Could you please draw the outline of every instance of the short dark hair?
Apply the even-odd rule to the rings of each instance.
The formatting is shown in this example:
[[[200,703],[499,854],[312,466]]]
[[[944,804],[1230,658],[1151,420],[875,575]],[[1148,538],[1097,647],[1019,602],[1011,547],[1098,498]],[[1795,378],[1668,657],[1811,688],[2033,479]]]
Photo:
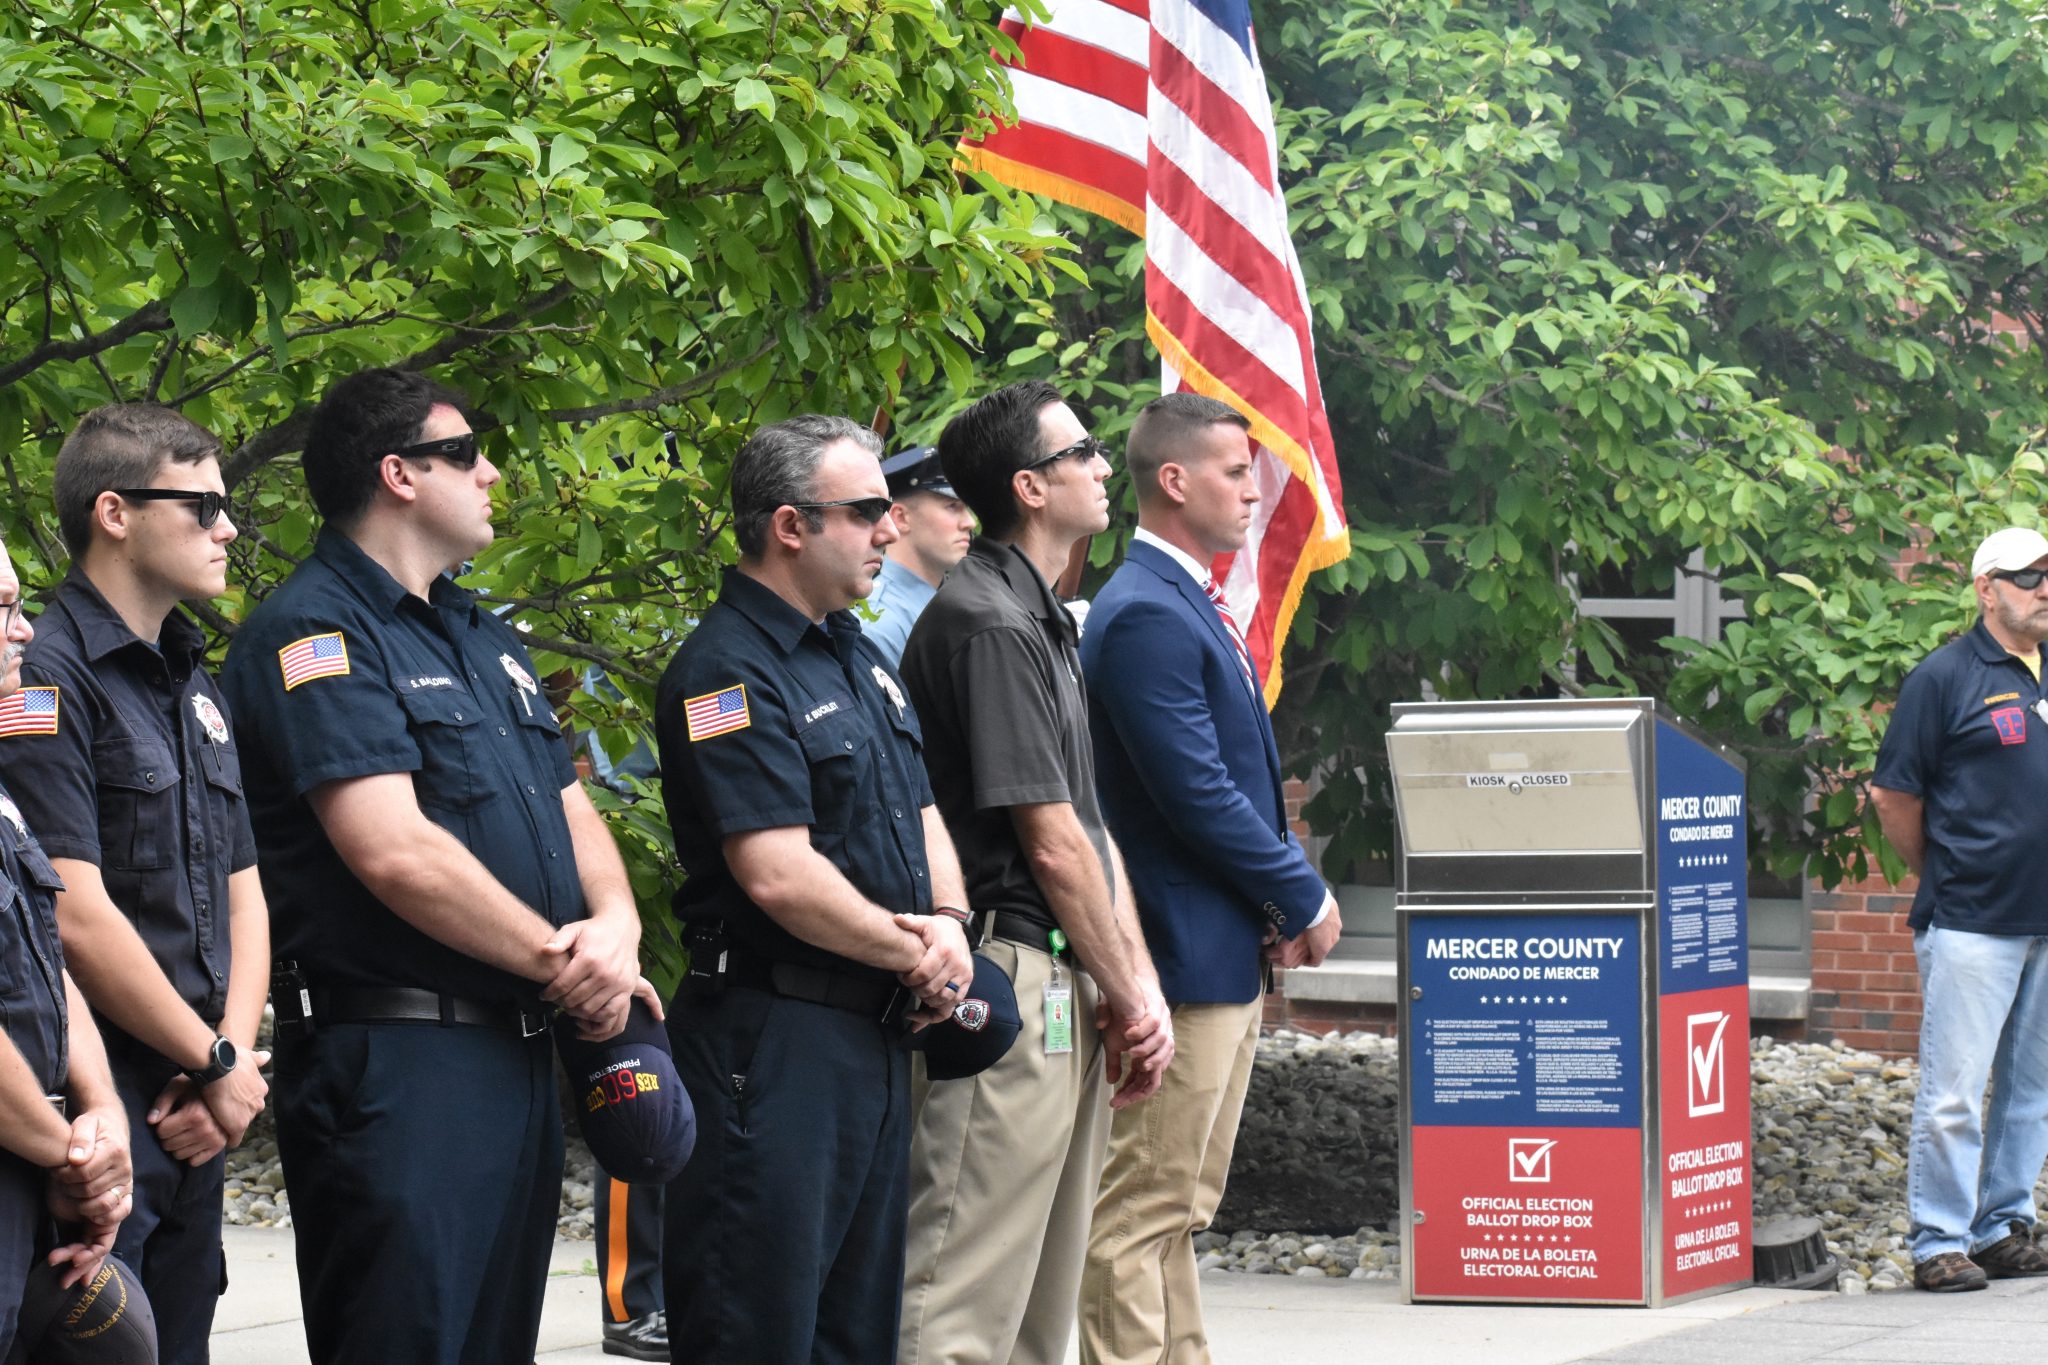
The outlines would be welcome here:
[[[1054,385],[1040,379],[1011,384],[984,396],[950,420],[939,437],[938,452],[947,480],[979,520],[983,535],[1000,540],[1013,534],[1022,516],[1012,488],[1014,474],[1046,453],[1039,416],[1046,407],[1065,401]]]
[[[1190,391],[1184,389],[1155,398],[1141,409],[1126,440],[1126,463],[1141,502],[1158,495],[1157,476],[1164,464],[1181,462],[1179,451],[1213,424],[1228,423],[1249,431],[1250,420],[1227,403]]]
[[[308,492],[315,507],[328,522],[345,526],[356,520],[372,501],[382,457],[420,441],[422,429],[435,406],[448,406],[468,416],[468,402],[463,395],[417,372],[386,368],[365,370],[342,379],[331,388],[313,412],[301,456]]]
[[[100,494],[111,489],[147,487],[166,464],[196,464],[221,456],[221,444],[212,433],[170,408],[146,403],[109,403],[86,413],[66,439],[56,457],[53,480],[53,499],[63,541],[74,560],[82,556],[91,543],[94,507]]]
[[[769,524],[778,508],[812,499],[816,474],[824,449],[841,440],[851,440],[879,459],[884,447],[880,438],[870,429],[844,417],[805,413],[755,430],[733,458],[730,485],[735,537],[743,556],[756,560],[766,549]],[[815,531],[822,526],[822,513],[805,511],[806,526]]]

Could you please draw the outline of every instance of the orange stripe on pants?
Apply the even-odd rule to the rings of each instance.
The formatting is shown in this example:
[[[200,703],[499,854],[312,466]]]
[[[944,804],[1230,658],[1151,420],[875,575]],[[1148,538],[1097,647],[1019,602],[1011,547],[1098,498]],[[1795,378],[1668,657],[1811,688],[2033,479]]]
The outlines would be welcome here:
[[[609,1211],[608,1253],[605,1290],[608,1309],[613,1322],[626,1322],[629,1317],[623,1299],[623,1288],[629,1261],[629,1253],[627,1244],[630,1185],[622,1181],[609,1179]]]

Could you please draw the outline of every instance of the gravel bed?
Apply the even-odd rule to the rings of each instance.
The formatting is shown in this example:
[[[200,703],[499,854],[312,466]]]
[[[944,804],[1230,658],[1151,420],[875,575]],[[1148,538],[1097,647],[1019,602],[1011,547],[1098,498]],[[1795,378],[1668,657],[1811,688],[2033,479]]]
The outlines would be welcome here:
[[[1765,1035],[1751,1042],[1754,1151],[1753,1197],[1756,1220],[1801,1213],[1817,1218],[1842,1269],[1837,1286],[1844,1293],[1880,1292],[1909,1286],[1912,1266],[1905,1245],[1906,1141],[1917,1075],[1916,1064],[1830,1044],[1778,1042]],[[1246,1122],[1248,1133],[1272,1118],[1261,1106],[1294,1114],[1304,1093],[1366,1098],[1311,1111],[1328,1129],[1322,1146],[1338,1154],[1370,1153],[1362,1200],[1386,1205],[1396,1139],[1393,1101],[1397,1051],[1392,1039],[1361,1033],[1325,1037],[1283,1030],[1261,1040]],[[1398,1279],[1401,1243],[1394,1222],[1391,1218],[1354,1227],[1266,1231],[1223,1224],[1194,1239],[1202,1269],[1322,1278]],[[290,1206],[267,1113],[228,1160],[225,1217],[233,1225],[290,1226]],[[559,1229],[566,1238],[592,1237],[594,1163],[573,1132],[569,1139]],[[2048,1208],[2048,1180],[2036,1193]]]
[[[1836,1287],[1846,1294],[1909,1288],[1912,1263],[1906,1249],[1905,1181],[1907,1143],[1918,1065],[1833,1044],[1781,1042],[1759,1035],[1751,1046],[1754,1155],[1753,1200],[1756,1221],[1803,1213],[1817,1219],[1840,1268]],[[1363,1033],[1320,1037],[1283,1030],[1261,1040],[1246,1122],[1249,1127],[1297,1104],[1300,1094],[1372,1095],[1374,1108],[1362,1116],[1375,1154],[1394,1147],[1396,1116],[1390,1100],[1398,1067],[1395,1041]],[[1196,1238],[1202,1266],[1236,1272],[1361,1279],[1398,1279],[1401,1243],[1392,1217],[1343,1232],[1335,1229],[1267,1231],[1221,1224]],[[1377,1162],[1357,1183],[1384,1197]],[[2037,1185],[2037,1201],[2048,1209],[2048,1179]],[[1354,1112],[1337,1125],[1348,1133],[1362,1121]]]

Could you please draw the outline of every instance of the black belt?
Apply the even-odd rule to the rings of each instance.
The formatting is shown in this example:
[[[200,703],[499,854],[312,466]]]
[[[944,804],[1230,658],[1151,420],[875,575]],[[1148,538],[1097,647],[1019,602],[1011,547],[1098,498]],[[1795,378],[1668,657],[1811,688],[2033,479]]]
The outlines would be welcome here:
[[[768,991],[776,995],[853,1012],[881,1020],[891,1016],[902,989],[893,982],[886,982],[833,969],[753,957],[732,949],[724,976],[728,984]]]
[[[545,1007],[527,1008],[503,1002],[487,1002],[411,988],[397,987],[311,988],[314,1024],[418,1022],[485,1027],[516,1033],[526,1039],[547,1032],[553,1011]]]
[[[970,936],[973,944],[977,948],[991,939],[998,939],[1050,955],[1051,951],[1049,937],[1052,927],[1013,912],[987,911],[975,913],[981,924],[980,932]],[[1062,957],[1068,966],[1078,969],[1081,965],[1070,941]]]

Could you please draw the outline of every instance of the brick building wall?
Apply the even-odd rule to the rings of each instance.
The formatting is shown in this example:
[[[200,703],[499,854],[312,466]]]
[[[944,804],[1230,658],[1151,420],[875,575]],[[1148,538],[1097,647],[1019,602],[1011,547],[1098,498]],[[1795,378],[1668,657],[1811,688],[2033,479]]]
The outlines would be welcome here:
[[[1263,1025],[1269,1029],[1284,1027],[1314,1033],[1365,1031],[1388,1037],[1395,1033],[1395,1014],[1390,1006],[1318,1001],[1289,1001],[1285,991],[1285,971],[1275,970],[1275,989],[1266,994],[1263,1007]],[[1298,838],[1307,841],[1311,832],[1300,811],[1309,794],[1305,781],[1289,779],[1283,787],[1290,826]]]
[[[1921,1009],[1918,975],[1907,918],[1915,884],[1896,887],[1876,878],[1828,892],[1815,891],[1809,898],[1812,914],[1812,979],[1808,1036],[1818,1040],[1840,1039],[1850,1045],[1896,1056],[1916,1053]]]

